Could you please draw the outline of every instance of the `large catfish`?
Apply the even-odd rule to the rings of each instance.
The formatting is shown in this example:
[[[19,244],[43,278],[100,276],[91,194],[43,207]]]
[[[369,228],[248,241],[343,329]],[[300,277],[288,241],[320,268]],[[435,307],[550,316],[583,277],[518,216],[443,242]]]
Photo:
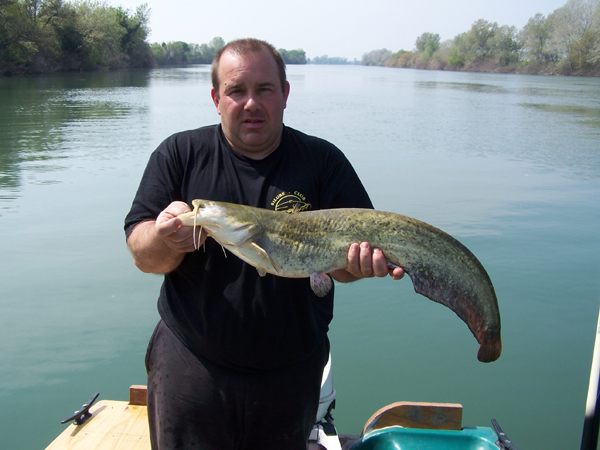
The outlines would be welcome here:
[[[369,242],[372,247],[381,249],[389,265],[402,267],[412,280],[416,292],[450,308],[467,324],[479,343],[478,359],[483,362],[495,361],[501,355],[500,318],[496,295],[489,277],[482,265],[468,249],[454,238],[429,224],[398,214],[367,209],[335,209],[288,213],[229,203],[203,200],[193,200],[194,211],[179,216],[183,226],[200,226],[222,246],[256,268],[261,276],[269,273],[284,277],[310,277],[312,290],[319,296],[325,295],[331,288],[332,280],[326,273],[347,267],[347,252],[352,243]]]

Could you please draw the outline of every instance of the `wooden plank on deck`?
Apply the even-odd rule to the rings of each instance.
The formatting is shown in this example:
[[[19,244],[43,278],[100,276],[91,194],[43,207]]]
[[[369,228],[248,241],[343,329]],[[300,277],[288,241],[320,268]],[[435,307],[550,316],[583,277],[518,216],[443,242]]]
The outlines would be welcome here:
[[[93,415],[82,425],[69,425],[45,450],[151,450],[148,427],[147,410],[146,406],[132,405],[125,401],[118,401],[102,400],[93,405],[90,411]]]
[[[408,428],[443,429],[450,430],[460,430],[462,427],[462,405],[458,404],[444,403],[408,402],[398,402],[389,405],[379,410],[367,421],[363,431],[363,435],[374,430],[396,425]]]

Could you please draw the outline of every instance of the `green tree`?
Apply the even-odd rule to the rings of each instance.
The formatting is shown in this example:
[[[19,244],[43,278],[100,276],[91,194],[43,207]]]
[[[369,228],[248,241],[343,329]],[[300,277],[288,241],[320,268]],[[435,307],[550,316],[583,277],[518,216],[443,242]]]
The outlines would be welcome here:
[[[79,26],[77,12],[76,8],[71,4],[65,4],[63,8],[61,20],[54,26],[57,37],[59,53],[57,60],[59,68],[65,70],[78,70],[82,68],[87,57],[84,47],[84,36],[82,27]]]
[[[225,46],[225,42],[222,37],[217,36],[212,39],[208,44],[209,49],[213,50],[215,54],[222,48]]]
[[[416,48],[418,52],[424,52],[425,50],[426,43],[431,40],[439,43],[440,42],[440,38],[439,34],[429,33],[431,32],[426,32],[417,38],[417,39],[415,43]]]
[[[468,51],[466,39],[467,33],[463,32],[454,38],[450,47],[450,56],[448,60],[449,65],[456,69],[462,68],[467,62],[467,55]]]
[[[131,15],[128,11],[119,6],[115,11],[117,22],[124,31],[121,36],[120,46],[122,52],[128,56],[132,67],[146,67],[152,65],[152,60],[150,48],[146,40],[149,33],[148,23],[150,11],[147,4],[142,4],[136,8],[135,14]]]
[[[493,39],[498,29],[498,25],[496,22],[490,23],[483,19],[480,19],[473,24],[471,29],[467,32],[464,39],[464,43],[468,59],[472,61],[482,61],[489,55],[493,47]]]
[[[500,66],[504,66],[515,63],[519,60],[519,51],[521,46],[517,38],[517,32],[514,26],[510,27],[505,25],[497,29],[491,41],[492,53]]]
[[[26,64],[31,61],[35,52],[35,46],[32,41],[32,31],[30,22],[27,17],[21,3],[17,0],[0,0],[0,67],[3,73],[10,73],[15,66]]]
[[[155,43],[151,44],[150,48],[155,61],[159,65],[174,65],[197,64],[211,64],[216,54],[225,44],[224,40],[220,37],[214,37],[207,45],[206,43],[200,44],[188,43],[181,41],[170,42],[161,44]]]
[[[154,60],[146,40],[149,32],[148,23],[149,8],[144,4],[137,8],[134,14],[120,7],[115,8],[102,1],[96,0],[87,0],[71,2],[60,0],[0,0],[0,70],[4,73],[44,72],[58,70],[75,70],[84,69],[145,66],[153,64]]]
[[[150,44],[150,48],[154,58],[155,62],[159,65],[164,65],[165,63],[165,55],[164,46],[166,46],[166,42],[161,44],[155,42]]]
[[[308,61],[312,64],[329,65],[341,65],[352,64],[352,62],[349,62],[347,58],[341,57],[330,57],[327,55],[320,55],[322,56],[317,56]]]
[[[429,60],[433,55],[440,47],[440,35],[432,33],[426,32],[416,39],[415,45],[418,53],[420,53],[423,60]]]
[[[427,60],[431,59],[434,54],[440,47],[439,41],[429,40],[426,43],[425,47],[425,51],[423,53],[422,58],[426,60]]]
[[[464,60],[459,54],[458,50],[454,49],[451,54],[451,55],[448,60],[448,64],[453,67],[457,69],[463,67],[465,63]]]
[[[593,13],[592,20],[592,24],[590,30],[593,35],[595,39],[595,42],[589,53],[589,62],[596,66],[596,67],[600,67],[600,1]]]
[[[186,42],[180,41],[176,41],[174,42],[170,42],[162,45],[165,52],[165,64],[172,65],[183,65],[188,63],[189,46]]]
[[[580,40],[572,45],[569,51],[569,61],[570,65],[574,71],[578,71],[590,69],[595,61],[595,59],[592,55],[593,49],[598,45],[598,37],[588,30],[584,34]]]
[[[437,34],[429,32],[421,34],[416,40],[414,53],[402,50],[394,54],[388,53],[386,49],[372,51],[363,55],[361,65],[385,65],[391,67],[405,67],[435,69],[474,70],[494,70],[499,67],[505,67],[501,70],[528,73],[553,73],[595,75],[600,74],[600,0],[567,0],[566,4],[552,13],[547,18],[541,14],[534,15],[520,31],[513,26],[500,26],[496,23],[480,19],[473,23],[468,31],[459,34],[452,39],[441,43]]]
[[[47,64],[46,60],[55,58],[58,48],[57,41],[53,26],[60,18],[62,7],[62,0],[0,0],[0,66],[3,72],[12,72],[18,67],[38,65],[43,66]]]
[[[392,57],[392,52],[389,50],[384,48],[377,50],[373,50],[370,52],[363,54],[361,61],[361,65],[365,65],[369,66],[370,65],[383,66],[388,58]]]
[[[121,42],[127,32],[121,25],[118,20],[117,9],[95,0],[87,0],[76,5],[77,30],[83,37],[81,51],[84,56],[83,67],[87,69],[103,67],[111,68],[120,66]]]
[[[219,50],[225,46],[224,40],[220,37],[215,37],[207,44],[189,44],[190,52],[189,62],[196,64],[211,64],[216,54]]]
[[[530,18],[528,22],[519,33],[518,38],[521,43],[521,50],[525,59],[530,60],[555,60],[549,48],[550,39],[552,31],[552,23],[546,19],[544,15],[537,13],[534,17]]]
[[[591,33],[593,36],[598,34],[595,31],[595,26],[599,5],[599,0],[569,0],[564,6],[554,11],[548,18],[552,28],[550,40],[550,46],[552,50],[556,54],[558,59],[564,61],[567,65],[570,71],[577,70],[575,62],[581,59],[583,48],[588,46],[591,38],[586,38],[586,43],[582,42],[586,33]]]
[[[304,50],[300,49],[292,50],[278,49],[282,56],[286,64],[307,64],[306,54]]]

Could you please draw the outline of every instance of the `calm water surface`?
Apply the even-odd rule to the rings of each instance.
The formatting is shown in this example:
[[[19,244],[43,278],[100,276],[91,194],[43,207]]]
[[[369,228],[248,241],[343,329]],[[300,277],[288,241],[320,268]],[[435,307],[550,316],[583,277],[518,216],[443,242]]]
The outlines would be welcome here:
[[[579,448],[600,296],[600,79],[449,73],[362,67],[289,67],[291,90],[285,121],[288,125],[331,140],[345,152],[361,176],[377,208],[412,216],[440,227],[461,240],[479,257],[491,276],[499,298],[503,327],[504,353],[496,363],[482,364],[476,360],[477,344],[464,324],[449,310],[413,293],[410,281],[370,280],[339,288],[331,332],[334,380],[337,396],[336,422],[341,433],[358,433],[374,411],[396,400],[463,403],[463,424],[489,426],[489,419],[496,418],[519,449]],[[138,273],[125,246],[122,224],[151,151],[170,133],[218,121],[209,93],[210,85],[208,66],[183,69],[0,79],[0,360],[0,449],[43,449],[62,429],[60,422],[98,390],[104,399],[126,399],[129,384],[146,384],[143,360],[147,342],[158,317],[155,304],[161,277]]]

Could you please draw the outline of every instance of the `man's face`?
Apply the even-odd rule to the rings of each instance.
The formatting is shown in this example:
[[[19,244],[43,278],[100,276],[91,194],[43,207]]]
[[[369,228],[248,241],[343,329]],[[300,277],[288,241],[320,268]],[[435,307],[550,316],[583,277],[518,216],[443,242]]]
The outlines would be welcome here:
[[[280,142],[283,128],[283,114],[289,92],[289,85],[287,81],[283,92],[276,63],[272,55],[264,51],[241,55],[226,51],[221,57],[218,69],[219,88],[217,93],[213,87],[211,94],[221,120],[222,129],[228,141],[235,151],[245,156],[255,159],[262,159],[276,149]]]

